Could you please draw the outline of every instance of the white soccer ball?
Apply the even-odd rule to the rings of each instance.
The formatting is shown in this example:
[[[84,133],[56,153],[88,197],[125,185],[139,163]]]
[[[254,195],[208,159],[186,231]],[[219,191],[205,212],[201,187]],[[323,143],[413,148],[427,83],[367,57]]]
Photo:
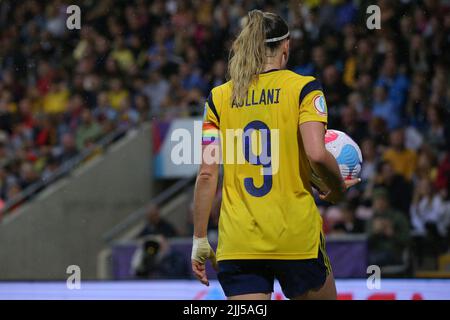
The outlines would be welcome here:
[[[361,151],[358,145],[354,141],[354,140],[345,133],[337,130],[327,130],[325,136],[325,146],[328,151],[334,156],[339,166],[342,176],[344,180],[350,180],[359,177],[363,160]]]
[[[358,145],[346,133],[336,130],[327,130],[325,136],[325,147],[335,158],[339,166],[341,174],[344,180],[350,180],[359,177],[363,160],[361,151]],[[319,190],[324,191],[327,189],[322,180],[312,171],[311,184]]]

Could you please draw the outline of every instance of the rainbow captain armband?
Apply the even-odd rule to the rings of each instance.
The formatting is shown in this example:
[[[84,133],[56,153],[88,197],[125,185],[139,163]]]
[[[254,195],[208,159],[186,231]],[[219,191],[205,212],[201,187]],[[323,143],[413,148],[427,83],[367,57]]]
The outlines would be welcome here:
[[[213,144],[214,145],[218,145],[219,143],[219,130],[216,125],[210,122],[205,122],[203,123],[202,132],[202,145],[209,145]]]

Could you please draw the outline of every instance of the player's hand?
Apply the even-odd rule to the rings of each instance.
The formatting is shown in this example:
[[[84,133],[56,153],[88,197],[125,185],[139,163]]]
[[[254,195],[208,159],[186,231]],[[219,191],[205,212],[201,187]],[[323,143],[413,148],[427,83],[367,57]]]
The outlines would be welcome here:
[[[206,270],[205,265],[207,260],[210,259],[213,267],[217,272],[217,263],[215,254],[209,243],[207,237],[202,238],[198,238],[194,236],[193,241],[192,253],[191,255],[192,269],[194,273],[201,283],[209,287],[209,282],[206,275]]]
[[[325,193],[318,195],[321,200],[329,202],[334,204],[342,200],[343,194],[351,187],[362,181],[359,177],[355,179],[347,180],[344,181],[344,192],[338,191],[339,192],[333,191],[329,191]]]

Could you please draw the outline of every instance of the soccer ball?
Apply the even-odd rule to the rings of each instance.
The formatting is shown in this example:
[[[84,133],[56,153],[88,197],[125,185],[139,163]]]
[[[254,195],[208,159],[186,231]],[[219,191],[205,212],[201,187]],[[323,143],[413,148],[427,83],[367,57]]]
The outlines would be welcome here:
[[[361,151],[358,145],[346,133],[336,130],[327,130],[325,136],[325,147],[335,158],[339,166],[341,174],[344,180],[349,180],[357,178],[361,171],[362,161],[363,161]],[[320,178],[312,171],[311,184],[320,190],[325,190],[326,188]]]
[[[346,133],[336,130],[327,130],[325,136],[325,146],[328,151],[335,157],[340,169],[341,174],[344,180],[349,180],[354,179],[358,177],[361,171],[362,162],[363,160],[361,151],[359,147]]]

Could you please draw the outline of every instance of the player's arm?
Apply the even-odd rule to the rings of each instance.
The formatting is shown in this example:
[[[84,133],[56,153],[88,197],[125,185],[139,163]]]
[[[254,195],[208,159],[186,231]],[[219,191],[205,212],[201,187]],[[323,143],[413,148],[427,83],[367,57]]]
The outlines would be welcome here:
[[[300,92],[299,103],[299,126],[306,154],[315,174],[318,175],[323,184],[325,184],[326,190],[319,190],[324,193],[320,196],[323,200],[335,203],[343,199],[346,189],[360,181],[357,179],[344,182],[340,172],[338,164],[332,154],[325,149],[325,135],[327,120],[327,107],[320,83],[315,79],[311,77],[311,81],[304,85]]]
[[[337,202],[343,199],[346,188],[337,163],[335,159],[329,151],[325,147],[324,137],[325,133],[325,127],[324,123],[316,121],[311,121],[300,124],[300,130],[306,154],[314,172],[316,173],[326,186],[328,190],[327,194],[323,196],[323,199],[332,202]]]
[[[193,243],[191,259],[193,272],[200,281],[205,285],[209,285],[206,273],[205,266],[206,260],[211,259],[214,268],[217,268],[215,254],[210,245],[207,236],[207,230],[209,218],[216,192],[218,183],[220,152],[219,129],[219,122],[218,115],[212,100],[212,95],[210,95],[206,104],[202,132],[202,161],[197,176],[194,192],[194,210],[193,214],[194,228]]]
[[[196,181],[194,193],[194,237],[202,238],[207,236],[207,229],[209,218],[217,187],[219,166],[218,164],[210,164],[202,163],[199,170]],[[201,148],[205,151],[205,146]]]
[[[218,160],[211,163],[205,160],[211,150],[211,146],[202,146],[203,159],[197,177],[194,192],[194,214],[193,212],[194,228],[193,245],[191,259],[193,272],[204,285],[210,285],[207,278],[205,266],[206,260],[211,259],[212,266],[217,269],[215,254],[209,243],[207,236],[207,230],[209,218],[216,192],[218,182],[219,166]]]

